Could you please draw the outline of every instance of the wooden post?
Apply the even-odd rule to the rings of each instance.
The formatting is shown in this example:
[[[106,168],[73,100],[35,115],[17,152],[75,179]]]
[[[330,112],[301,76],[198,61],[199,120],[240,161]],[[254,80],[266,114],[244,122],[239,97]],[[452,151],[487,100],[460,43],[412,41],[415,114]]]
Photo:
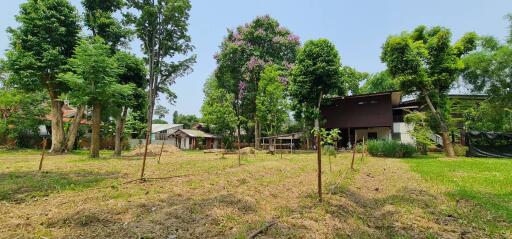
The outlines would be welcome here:
[[[162,142],[160,153],[158,159],[158,164],[160,164],[160,161],[162,154],[165,141],[164,139]]]
[[[149,142],[150,144],[150,140],[151,134],[149,130],[146,134],[146,140],[144,153],[143,158],[141,173],[140,180],[144,180],[144,175],[146,162],[148,147]]]
[[[362,142],[362,147],[361,160],[363,160],[364,154],[365,139],[365,138],[363,135]]]
[[[283,151],[281,148],[280,152],[280,157],[282,160]],[[280,144],[280,148],[282,144],[282,140],[281,138],[279,142],[280,142],[279,146]]]
[[[290,144],[290,154],[293,154],[293,144],[294,134],[291,135]]]
[[[48,138],[44,137],[43,142],[43,149],[41,155],[39,166],[39,171],[43,170],[42,169],[42,164],[44,159],[46,148],[47,143],[47,139]]]
[[[354,163],[356,151],[357,143],[357,134],[355,131],[355,135],[353,147],[353,155],[351,163],[351,168],[353,171],[354,167]]]
[[[318,172],[318,189],[319,201],[322,202],[322,178],[321,171],[322,173],[321,166],[321,146],[320,148],[321,141],[320,132],[317,132],[317,154]],[[319,127],[316,128],[319,130]]]

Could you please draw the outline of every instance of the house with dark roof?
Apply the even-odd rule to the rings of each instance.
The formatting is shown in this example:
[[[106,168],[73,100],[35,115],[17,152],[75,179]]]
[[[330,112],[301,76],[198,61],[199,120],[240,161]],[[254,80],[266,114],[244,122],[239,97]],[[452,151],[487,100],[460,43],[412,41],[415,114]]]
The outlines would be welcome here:
[[[427,110],[426,107],[416,100],[402,100],[402,92],[398,91],[390,91],[377,93],[327,98],[320,109],[324,127],[328,129],[332,129],[336,128],[340,129],[342,138],[338,143],[338,148],[349,148],[356,142],[371,139],[390,139],[397,140],[403,143],[416,143],[410,132],[414,127],[404,122],[404,117],[408,112]],[[471,104],[476,104],[486,98],[486,96],[478,95],[448,95],[452,102],[452,107]],[[432,139],[439,145],[442,145],[442,141],[439,135],[432,135]],[[460,109],[452,115],[453,119],[461,121]],[[454,131],[452,134],[452,141],[462,140],[464,138],[457,135]],[[463,134],[463,124],[459,123],[455,126],[461,129],[456,133]]]
[[[220,144],[220,137],[199,130],[193,129],[177,129],[175,132],[169,135],[169,138],[175,142],[175,146],[181,149],[215,149],[219,148]]]

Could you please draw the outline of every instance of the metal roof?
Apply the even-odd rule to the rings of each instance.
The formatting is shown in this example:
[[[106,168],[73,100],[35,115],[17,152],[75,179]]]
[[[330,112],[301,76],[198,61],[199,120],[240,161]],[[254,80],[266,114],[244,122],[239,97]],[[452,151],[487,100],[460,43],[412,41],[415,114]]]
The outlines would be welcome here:
[[[155,133],[166,130],[171,129],[179,128],[183,126],[183,124],[152,124],[152,133]]]
[[[191,129],[178,129],[172,134],[174,135],[180,132],[181,132],[189,136],[189,137],[206,138],[217,138],[219,137],[208,133],[203,132],[203,131]]]

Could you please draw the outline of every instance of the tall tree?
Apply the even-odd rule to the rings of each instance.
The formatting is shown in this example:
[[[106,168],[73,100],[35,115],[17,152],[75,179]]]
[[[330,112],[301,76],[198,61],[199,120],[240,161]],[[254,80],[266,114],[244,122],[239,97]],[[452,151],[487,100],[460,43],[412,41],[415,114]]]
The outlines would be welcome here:
[[[173,123],[178,124],[183,124],[183,128],[188,129],[189,129],[195,124],[200,122],[200,120],[197,116],[192,114],[188,115],[184,114],[179,114],[176,110],[173,114]]]
[[[10,48],[6,54],[7,58],[5,66],[9,74],[9,84],[28,92],[37,92],[44,89],[48,92],[51,102],[52,139],[51,152],[59,153],[63,150],[64,134],[62,109],[63,101],[58,98],[67,90],[67,86],[57,80],[57,75],[62,72],[68,58],[72,56],[74,47],[77,41],[80,30],[79,19],[76,8],[71,5],[67,0],[30,0],[20,6],[20,13],[16,16],[16,20],[20,24],[18,28],[9,28],[8,32],[11,36]]]
[[[447,121],[448,114],[442,114],[446,109],[447,95],[453,84],[460,75],[464,66],[461,60],[462,56],[475,48],[475,43],[477,37],[475,33],[469,33],[463,36],[459,41],[454,44],[451,43],[451,34],[450,30],[442,27],[434,27],[429,29],[424,26],[419,26],[412,32],[405,32],[397,36],[390,36],[383,46],[383,51],[380,59],[387,65],[390,75],[399,82],[400,89],[406,93],[416,93],[425,100],[438,125],[446,155],[451,158],[455,156],[452,143],[449,135],[449,131]]]
[[[343,80],[340,71],[341,64],[339,55],[334,45],[326,39],[320,39],[318,40],[310,40],[305,43],[303,48],[299,50],[295,64],[291,74],[292,74],[291,82],[289,91],[295,102],[300,102],[302,106],[302,111],[311,114],[309,117],[314,119],[317,139],[316,145],[317,149],[318,173],[318,190],[319,200],[322,201],[321,164],[320,129],[320,112],[319,112],[323,96],[326,95],[342,95],[345,90],[341,86],[347,85],[339,82]]]
[[[165,118],[166,115],[169,114],[169,110],[164,106],[162,105],[158,105],[155,107],[154,114],[159,118],[157,119],[161,119]]]
[[[99,157],[100,141],[101,115],[104,106],[119,104],[133,91],[133,84],[120,84],[118,78],[121,71],[116,60],[111,53],[111,49],[99,36],[88,40],[81,40],[75,51],[75,55],[70,59],[68,64],[71,71],[59,75],[59,79],[69,85],[72,91],[72,100],[79,105],[86,105],[92,107],[92,133],[91,140],[90,155],[93,159]]]
[[[137,11],[137,14],[126,13],[127,22],[132,23],[135,27],[136,36],[142,41],[142,48],[147,60],[149,78],[148,87],[148,104],[147,117],[146,144],[141,175],[143,179],[148,145],[150,142],[150,138],[155,100],[159,93],[163,93],[170,97],[175,97],[174,93],[170,90],[170,86],[174,84],[175,80],[191,71],[191,67],[197,57],[194,56],[188,57],[183,60],[174,60],[177,56],[186,55],[193,50],[190,37],[188,34],[188,22],[191,5],[189,0],[128,0],[129,6]]]
[[[221,136],[225,147],[232,147],[233,137],[237,123],[237,117],[233,108],[231,107],[234,100],[234,95],[219,87],[215,78],[211,77],[205,82],[204,90],[205,98],[201,110],[203,120],[211,130],[213,133]]]
[[[362,90],[360,86],[360,83],[368,79],[370,75],[368,73],[364,72],[360,72],[355,69],[351,67],[346,66],[342,66],[340,71],[341,73],[341,78],[344,80],[340,81],[341,87],[339,88],[346,89],[352,94],[358,94],[362,93]]]
[[[107,44],[111,47],[113,51],[126,44],[130,34],[130,30],[124,26],[119,20],[115,18],[114,14],[122,9],[125,4],[125,0],[110,0],[106,1],[102,0],[82,0],[82,4],[84,8],[84,23],[92,33],[92,36],[99,36],[103,38]]]
[[[215,74],[220,86],[235,96],[237,103],[233,103],[233,108],[245,117],[254,121],[254,134],[257,148],[259,147],[257,138],[259,138],[260,126],[259,122],[256,116],[256,96],[261,73],[265,65],[270,63],[282,66],[290,67],[295,60],[297,50],[300,45],[299,37],[280,25],[278,21],[268,16],[259,16],[250,23],[238,27],[234,30],[228,30],[228,33],[221,45],[219,53],[214,56],[218,63],[218,67]],[[244,125],[247,127],[247,132],[249,132],[248,125]]]
[[[262,127],[265,131],[267,135],[276,135],[281,132],[285,122],[288,117],[288,113],[289,103],[286,94],[285,88],[288,83],[287,77],[284,71],[280,70],[278,66],[272,65],[268,65],[262,73],[261,78],[258,85],[258,89],[256,101],[256,113]]]
[[[398,82],[395,81],[391,76],[388,71],[383,71],[373,74],[367,79],[363,85],[360,90],[360,93],[375,93],[388,91],[397,90],[399,89]]]
[[[471,130],[512,132],[512,31],[506,43],[502,43],[492,37],[487,36],[479,38],[478,45],[478,50],[469,54],[463,58],[465,69],[463,76],[465,82],[472,86],[472,90],[476,92],[484,92],[490,97],[478,106],[471,109],[467,112],[467,116],[468,120],[467,125]],[[512,15],[507,15],[511,28],[512,26]]]
[[[115,107],[120,109],[118,114],[116,114],[116,124],[115,141],[114,156],[120,156],[122,151],[122,135],[123,137],[129,109],[132,113],[144,111],[143,107],[145,102],[146,101],[142,100],[142,105],[140,100],[145,98],[146,94],[145,91],[147,84],[146,77],[146,69],[143,60],[132,54],[121,51],[119,51],[115,54],[114,58],[120,69],[120,74],[118,75],[119,83],[126,85],[133,85],[134,89],[130,92],[124,100],[120,101],[120,104]]]
[[[104,40],[106,44],[110,46],[112,53],[118,52],[120,47],[125,46],[131,34],[130,30],[123,25],[114,15],[119,12],[125,6],[125,1],[121,0],[111,0],[107,1],[93,0],[82,0],[82,5],[84,8],[84,21],[85,25],[91,32],[93,37],[99,36]],[[127,104],[131,101],[128,98],[126,102],[121,105],[109,107],[109,110],[113,115],[116,120],[115,150],[113,154],[119,156],[121,152],[120,146],[120,141],[126,120],[128,108]],[[68,145],[72,146],[76,137],[76,133],[78,129],[76,119],[80,120],[81,114],[77,114],[83,111],[83,106],[78,106],[78,112],[75,117],[73,124],[69,129],[68,138]],[[117,57],[120,65],[124,65],[134,63],[130,56],[126,54],[121,54]],[[130,74],[136,74],[139,72],[129,73],[123,70],[125,80],[130,80],[125,78]],[[129,70],[139,70],[137,67]],[[126,83],[123,79],[121,83]]]

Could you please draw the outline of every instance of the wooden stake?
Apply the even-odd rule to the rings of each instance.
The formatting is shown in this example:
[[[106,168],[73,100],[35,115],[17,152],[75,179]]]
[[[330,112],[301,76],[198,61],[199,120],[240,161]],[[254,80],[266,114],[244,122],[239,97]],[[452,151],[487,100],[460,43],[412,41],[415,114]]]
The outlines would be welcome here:
[[[141,172],[140,180],[144,180],[144,174],[146,162],[148,147],[148,145],[150,141],[149,137],[151,137],[151,133],[148,131],[146,134],[146,141],[144,153],[143,158],[143,162]]]
[[[44,136],[43,143],[43,149],[41,155],[39,166],[39,171],[43,170],[42,169],[42,166],[45,154],[47,142],[47,138],[45,137]]]
[[[357,135],[355,132],[355,135],[353,147],[353,155],[351,163],[351,169],[354,170],[354,163],[356,151],[357,143]],[[350,130],[349,133],[350,135]]]
[[[321,149],[320,145],[321,143],[320,132],[317,132],[317,154],[318,172],[318,191],[319,201],[322,202],[322,178],[321,171],[322,173],[321,164]],[[319,129],[319,127],[316,128]]]
[[[362,143],[362,147],[361,160],[362,161],[364,157],[364,153],[365,143],[365,138],[363,135],[362,141],[363,139]]]
[[[158,164],[160,164],[160,161],[162,154],[165,141],[164,139],[162,142],[160,153],[158,159]]]

